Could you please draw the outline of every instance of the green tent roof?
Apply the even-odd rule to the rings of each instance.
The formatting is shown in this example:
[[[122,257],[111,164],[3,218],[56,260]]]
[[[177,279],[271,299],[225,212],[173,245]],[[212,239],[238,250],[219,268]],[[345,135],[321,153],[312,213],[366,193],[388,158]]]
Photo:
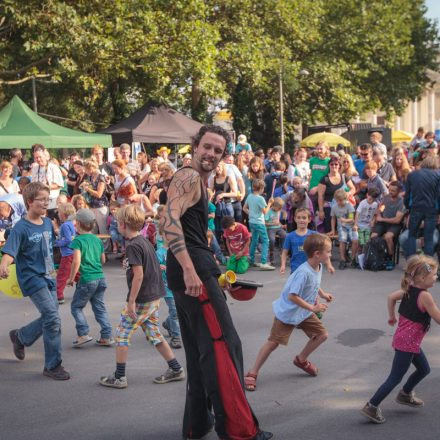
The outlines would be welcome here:
[[[112,143],[111,135],[88,133],[71,129],[58,125],[43,118],[29,108],[16,94],[11,100],[0,112],[0,149],[23,148],[30,148],[33,144],[38,143],[42,144],[48,148],[84,148],[91,147],[95,144],[99,144],[104,147],[110,147]]]

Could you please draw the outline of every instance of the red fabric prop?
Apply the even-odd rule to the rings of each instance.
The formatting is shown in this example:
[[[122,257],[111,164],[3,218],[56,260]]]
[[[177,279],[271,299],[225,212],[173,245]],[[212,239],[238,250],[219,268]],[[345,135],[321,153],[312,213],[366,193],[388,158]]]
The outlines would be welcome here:
[[[235,366],[231,358],[218,320],[215,311],[210,302],[205,287],[203,287],[202,294],[197,298],[202,304],[203,314],[212,338],[214,341],[214,350],[217,368],[217,378],[222,401],[226,416],[226,429],[228,436],[231,440],[252,440],[257,435],[258,430],[243,389]]]

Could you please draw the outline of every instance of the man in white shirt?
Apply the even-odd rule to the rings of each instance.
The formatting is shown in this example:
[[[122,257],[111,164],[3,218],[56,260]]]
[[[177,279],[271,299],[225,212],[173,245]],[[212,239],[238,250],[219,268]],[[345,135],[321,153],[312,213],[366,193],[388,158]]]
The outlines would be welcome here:
[[[50,155],[47,149],[42,144],[34,144],[33,149],[34,163],[31,170],[31,182],[41,182],[48,186],[50,190],[48,211],[55,210],[56,208],[56,200],[59,195],[61,189],[64,185],[63,178],[59,167],[50,161]],[[48,215],[50,217],[49,212]]]
[[[245,194],[245,185],[243,177],[239,169],[234,163],[234,156],[231,154],[227,154],[224,158],[224,162],[226,167],[227,174],[230,178],[234,178],[237,184],[237,188],[239,192],[238,196],[235,198],[231,198],[232,206],[234,210],[234,217],[236,222],[242,222],[242,207],[241,202]]]

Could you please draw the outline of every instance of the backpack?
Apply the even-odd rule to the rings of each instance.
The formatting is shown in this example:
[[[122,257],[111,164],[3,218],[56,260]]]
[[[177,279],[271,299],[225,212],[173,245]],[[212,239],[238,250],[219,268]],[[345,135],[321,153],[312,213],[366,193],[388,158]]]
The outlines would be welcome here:
[[[380,237],[375,237],[368,242],[366,246],[364,261],[364,269],[372,271],[376,271],[385,270],[386,263],[385,261],[385,257],[387,253],[387,248],[386,243],[384,239]]]

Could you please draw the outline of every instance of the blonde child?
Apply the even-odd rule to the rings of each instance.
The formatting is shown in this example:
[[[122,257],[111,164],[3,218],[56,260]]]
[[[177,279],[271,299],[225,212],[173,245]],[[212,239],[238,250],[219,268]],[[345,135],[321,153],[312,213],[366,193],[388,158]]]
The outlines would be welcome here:
[[[269,240],[266,228],[264,216],[273,204],[273,198],[269,199],[268,205],[262,195],[265,188],[264,180],[256,179],[252,183],[252,193],[247,196],[243,210],[249,217],[249,228],[252,236],[250,248],[250,264],[256,266],[263,270],[275,270],[275,267],[267,263],[269,244]],[[259,242],[261,242],[261,264],[255,263],[255,252]]]
[[[128,385],[125,371],[129,345],[134,332],[141,327],[147,338],[154,346],[169,366],[165,373],[155,378],[154,383],[163,384],[167,382],[185,380],[184,370],[176,359],[170,347],[160,332],[159,323],[159,312],[160,299],[165,296],[165,290],[159,265],[154,249],[150,242],[144,237],[139,232],[143,226],[145,219],[144,213],[135,205],[125,205],[117,212],[118,227],[121,234],[127,239],[126,258],[124,262],[127,272],[127,282],[129,291],[126,300],[126,304],[121,314],[121,319],[116,331],[116,369],[114,374],[100,378],[100,384],[107,387],[123,389]]]
[[[73,257],[73,250],[69,247],[75,237],[76,233],[74,224],[75,210],[74,206],[70,203],[63,203],[58,206],[58,214],[61,224],[59,231],[59,237],[55,242],[55,246],[59,248],[61,254],[61,258],[56,278],[58,303],[62,305],[65,301],[64,296],[64,292],[70,273]],[[77,282],[79,278],[79,274],[78,274],[74,281]]]
[[[347,267],[346,254],[347,244],[351,241],[352,247],[352,254],[353,258],[352,263],[352,267],[357,267],[356,257],[358,250],[358,235],[356,229],[354,226],[354,217],[355,209],[348,201],[347,193],[342,187],[335,192],[334,197],[335,203],[332,204],[331,211],[331,236],[336,236],[336,224],[337,226],[337,233],[339,244],[340,260],[339,269],[343,270]]]
[[[120,207],[119,203],[115,201],[111,201],[109,208],[109,214],[107,218],[107,226],[109,233],[111,237],[113,254],[117,254],[120,248],[122,254],[125,252],[125,241],[123,236],[119,233],[117,225],[117,218],[116,218],[118,210]]]
[[[437,278],[438,263],[432,258],[421,254],[409,258],[400,289],[390,294],[388,298],[388,323],[392,326],[396,324],[395,307],[397,302],[401,301],[398,311],[399,315],[397,328],[394,334],[392,345],[395,351],[394,358],[389,376],[360,412],[373,422],[380,424],[387,420],[382,416],[379,405],[402,380],[412,364],[416,367],[416,371],[411,374],[396,397],[397,403],[417,408],[422,407],[425,403],[415,396],[414,389],[421,380],[429,374],[430,366],[420,346],[430,326],[431,318],[440,325],[440,311],[428,289],[432,288]]]
[[[265,219],[266,225],[269,241],[269,258],[272,265],[274,265],[274,254],[275,242],[277,236],[280,241],[280,248],[282,249],[286,235],[285,226],[281,224],[280,220],[283,213],[284,202],[281,197],[276,197],[271,207],[265,215]]]
[[[294,365],[301,369],[311,376],[317,376],[318,368],[307,359],[327,338],[329,334],[316,314],[327,311],[327,304],[317,302],[318,296],[329,302],[333,301],[333,296],[323,291],[320,286],[322,273],[322,265],[328,262],[331,252],[331,239],[323,234],[314,234],[307,237],[304,243],[304,250],[307,256],[307,261],[291,274],[278,300],[273,303],[273,309],[275,316],[269,337],[258,353],[255,363],[245,376],[245,388],[249,391],[254,391],[256,387],[256,382],[259,371],[272,352],[277,349],[279,345],[287,345],[290,336],[295,328],[301,328],[310,339],[303,349],[293,360]]]

